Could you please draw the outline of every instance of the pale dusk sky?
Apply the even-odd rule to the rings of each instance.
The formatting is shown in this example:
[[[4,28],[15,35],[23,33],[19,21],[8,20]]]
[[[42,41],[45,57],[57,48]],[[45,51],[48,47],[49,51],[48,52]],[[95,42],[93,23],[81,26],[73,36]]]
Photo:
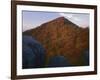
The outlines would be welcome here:
[[[32,11],[22,11],[22,13],[23,17],[22,15],[23,24],[22,22],[23,27],[23,31],[29,30],[30,29],[35,28],[42,24],[52,20],[59,17],[64,17],[72,22],[80,27],[84,28],[89,26],[89,14],[87,13],[74,13],[60,12],[46,12]]]

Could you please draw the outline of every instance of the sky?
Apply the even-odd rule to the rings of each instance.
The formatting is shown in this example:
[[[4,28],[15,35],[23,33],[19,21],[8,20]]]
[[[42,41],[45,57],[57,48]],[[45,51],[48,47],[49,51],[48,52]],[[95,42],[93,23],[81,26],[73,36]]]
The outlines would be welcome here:
[[[41,11],[43,12],[37,11],[22,11],[22,18],[23,22],[22,20],[23,24],[22,22],[23,27],[23,31],[29,30],[30,29],[35,28],[41,25],[42,24],[57,18],[60,17],[64,17],[72,22],[80,27],[84,28],[89,26],[89,14],[87,13],[75,13],[61,12],[45,12]]]

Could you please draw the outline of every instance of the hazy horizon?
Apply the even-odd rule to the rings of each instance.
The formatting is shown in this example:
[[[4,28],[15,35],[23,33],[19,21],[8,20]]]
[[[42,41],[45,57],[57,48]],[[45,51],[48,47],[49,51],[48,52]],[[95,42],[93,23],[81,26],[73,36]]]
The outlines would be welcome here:
[[[35,28],[39,26],[44,23],[48,22],[59,17],[63,17],[69,20],[80,27],[83,27],[84,28],[89,26],[89,14],[87,13],[74,13],[60,12],[47,12],[33,11],[22,11],[22,16],[23,24],[22,22],[23,27],[22,25],[23,29],[23,31],[29,30],[30,29]]]

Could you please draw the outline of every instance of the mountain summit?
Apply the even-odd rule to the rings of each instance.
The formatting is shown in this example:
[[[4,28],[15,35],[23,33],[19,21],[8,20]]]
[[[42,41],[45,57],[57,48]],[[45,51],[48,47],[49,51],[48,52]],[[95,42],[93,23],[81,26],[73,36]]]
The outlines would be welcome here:
[[[80,27],[78,26],[77,25],[73,23],[69,20],[64,17],[59,17],[55,19],[46,23],[42,24],[42,25],[50,23],[54,24],[57,23],[62,25],[66,24],[70,24],[74,26],[75,27]]]
[[[63,17],[59,17],[55,19],[46,23],[45,23],[34,29],[28,30],[24,32],[23,31],[23,35],[31,35],[33,37],[43,45],[46,50],[46,54],[47,60],[48,61],[50,57],[58,55],[56,56],[60,56],[59,55],[67,57],[68,60],[69,58],[70,63],[77,65],[79,64],[78,62],[81,54],[83,54],[83,51],[87,49],[88,49],[89,45],[89,29],[87,28],[81,28],[73,23],[67,19]]]

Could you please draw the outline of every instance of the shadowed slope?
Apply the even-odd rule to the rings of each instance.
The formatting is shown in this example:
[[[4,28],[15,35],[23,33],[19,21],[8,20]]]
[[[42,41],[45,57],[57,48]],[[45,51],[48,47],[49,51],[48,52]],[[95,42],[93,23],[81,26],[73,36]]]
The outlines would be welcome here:
[[[23,47],[22,45],[23,49],[23,53],[22,51],[23,55],[22,58],[23,64],[23,68],[39,68],[44,67],[46,55],[45,52],[45,50],[42,45],[33,38],[29,36],[23,36]]]

